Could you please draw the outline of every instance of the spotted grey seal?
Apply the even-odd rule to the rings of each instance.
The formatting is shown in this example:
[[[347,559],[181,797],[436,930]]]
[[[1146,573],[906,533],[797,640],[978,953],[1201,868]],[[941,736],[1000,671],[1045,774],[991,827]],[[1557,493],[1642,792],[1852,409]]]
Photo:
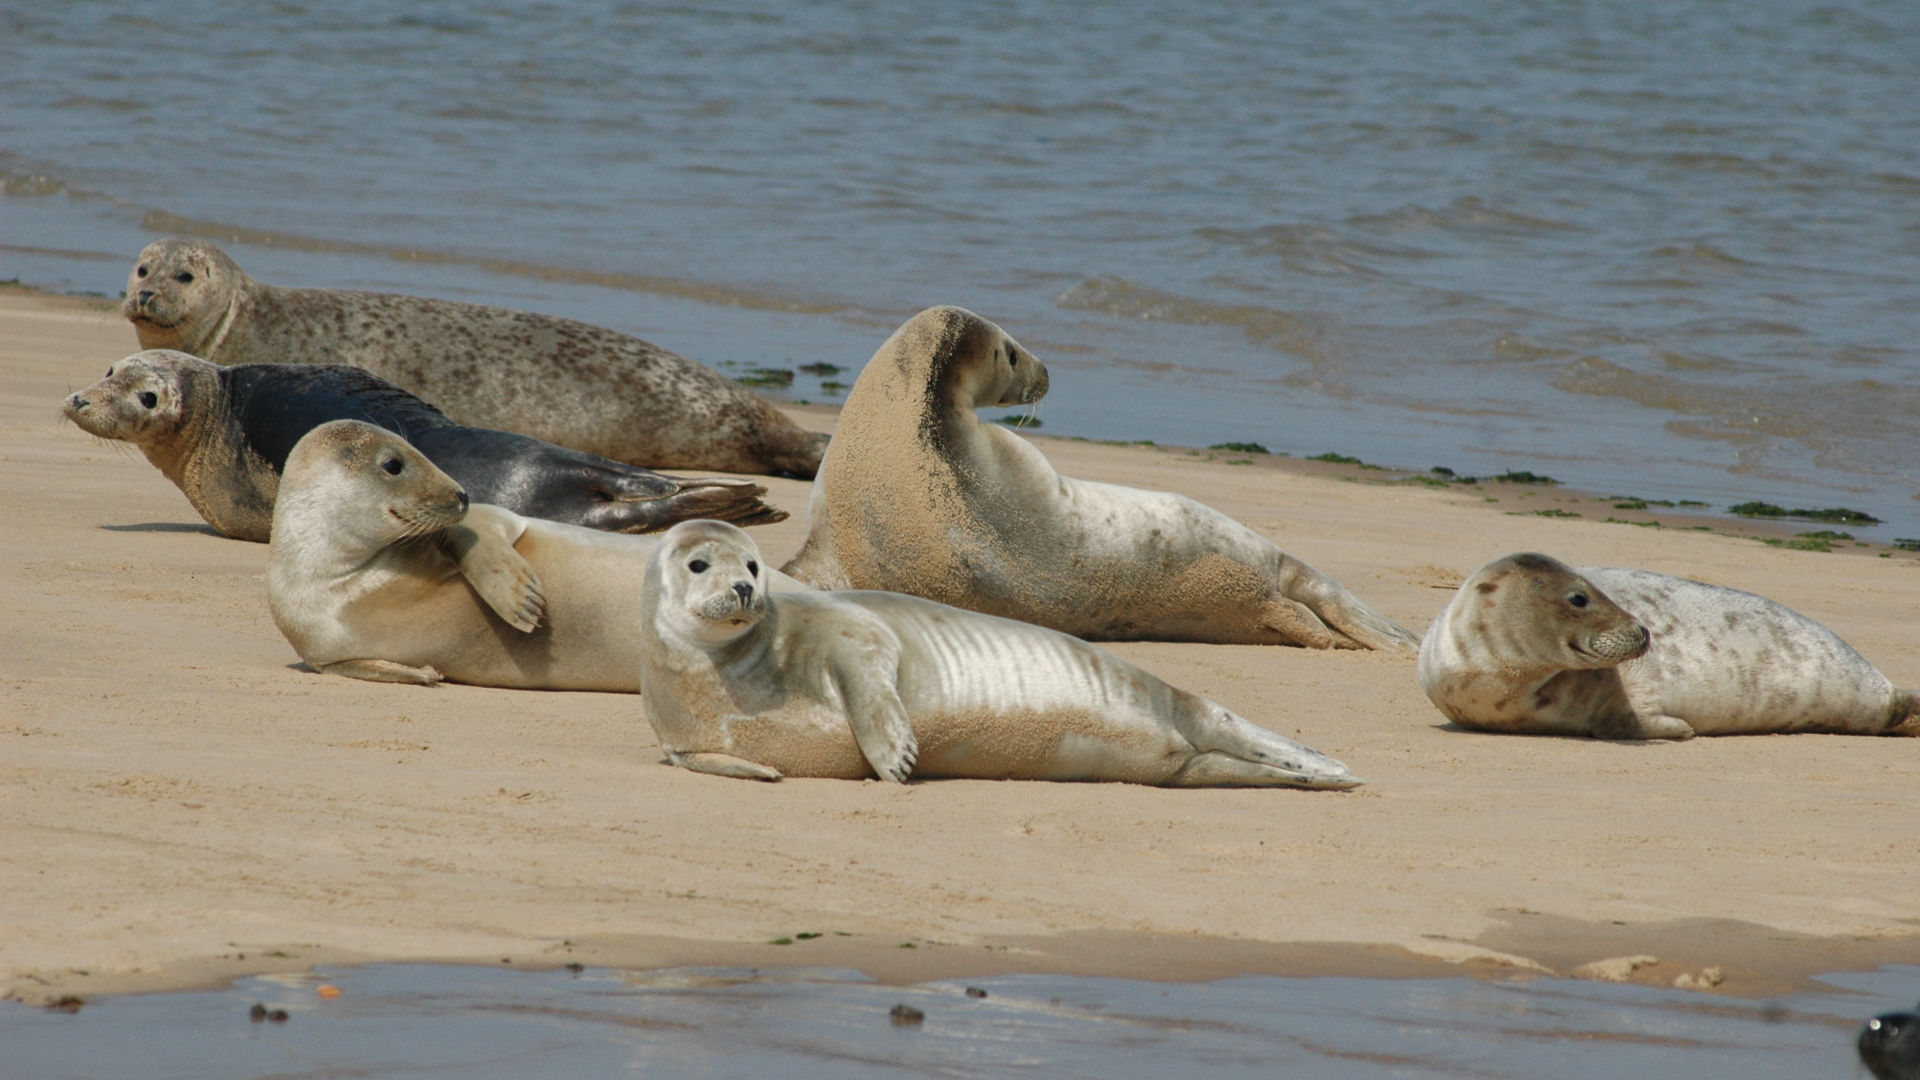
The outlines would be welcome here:
[[[642,598],[641,680],[648,717],[672,763],[706,773],[767,780],[796,776],[905,781],[909,776],[1108,781],[1177,786],[1283,786],[1345,788],[1361,783],[1340,762],[1258,727],[1205,698],[1180,690],[1098,648],[1056,631],[895,593],[868,591],[768,594],[769,570],[748,534],[719,522],[685,522],[666,532],[649,562]]]
[[[569,319],[459,302],[371,292],[275,287],[253,280],[220,248],[203,241],[178,237],[156,241],[141,252],[129,279],[122,313],[132,322],[143,348],[178,349],[224,365],[251,363],[337,363],[361,367],[432,402],[462,424],[511,431],[635,465],[812,477],[827,437],[803,430],[765,401],[715,371],[642,340]]]
[[[751,525],[783,520],[787,514],[760,501],[766,489],[749,481],[729,478],[680,479],[512,433],[459,426],[424,401],[358,368],[335,365],[218,365],[175,350],[150,350],[122,359],[99,382],[65,399],[64,414],[90,435],[131,442],[182,491],[205,520],[225,536],[267,542],[276,493],[288,454],[301,437],[320,423],[337,419],[359,419],[401,434],[462,486],[473,501],[497,504],[519,514],[619,532],[653,532],[690,517],[712,517]]]
[[[1828,629],[1768,598],[1637,569],[1570,567],[1544,554],[1520,553],[1491,562],[1469,577],[1428,629],[1417,671],[1424,691],[1448,718],[1464,727],[1490,731],[1580,735],[1620,739],[1683,738],[1700,735],[1795,732],[1920,734],[1920,696],[1897,687]]]
[[[886,589],[1034,623],[1092,640],[1143,639],[1413,650],[1419,638],[1363,603],[1328,576],[1225,515],[1183,496],[1064,477],[1029,441],[976,415],[978,406],[1035,403],[1050,386],[1046,367],[992,323],[958,307],[935,307],[919,313],[896,331],[868,362],[848,398],[812,493],[808,540],[783,570],[822,588]]]

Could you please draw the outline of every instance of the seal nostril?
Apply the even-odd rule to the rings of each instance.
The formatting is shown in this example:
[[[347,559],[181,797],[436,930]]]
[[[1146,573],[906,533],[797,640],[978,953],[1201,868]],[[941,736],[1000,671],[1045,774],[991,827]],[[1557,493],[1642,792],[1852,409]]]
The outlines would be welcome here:
[[[738,596],[743,605],[751,602],[754,589],[753,584],[742,582],[738,582],[733,585],[733,590]]]
[[[462,491],[457,493],[457,500],[460,507],[464,510],[468,509],[470,505],[469,495],[466,492]]]

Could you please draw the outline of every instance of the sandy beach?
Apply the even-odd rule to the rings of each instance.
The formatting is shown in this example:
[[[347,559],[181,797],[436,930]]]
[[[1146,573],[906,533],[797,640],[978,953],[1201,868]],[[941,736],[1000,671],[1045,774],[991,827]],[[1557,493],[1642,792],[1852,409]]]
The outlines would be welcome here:
[[[909,784],[797,780],[768,785],[700,776],[666,766],[636,696],[378,685],[309,673],[270,621],[263,582],[267,547],[217,537],[136,450],[95,440],[59,418],[58,402],[137,347],[131,330],[105,302],[0,290],[0,451],[5,522],[0,785],[0,994],[25,1001],[193,986],[325,962],[437,960],[514,965],[845,964],[894,981],[1012,970],[1201,979],[1240,972],[1382,974],[1565,972],[1608,957],[1653,956],[1632,978],[1662,985],[1711,965],[1724,969],[1723,992],[1770,994],[1815,972],[1920,962],[1920,740],[1807,735],[1706,739],[1655,746],[1472,734],[1448,725],[1418,689],[1411,657],[1274,648],[1124,643],[1115,653],[1342,760],[1370,782],[1351,794],[957,781]],[[1410,627],[1423,630],[1466,574],[1496,555],[1533,548],[1577,564],[1633,565],[1766,594],[1830,626],[1899,684],[1920,685],[1920,559],[1873,549],[1787,551],[1735,535],[1544,516],[1568,497],[1553,490],[1367,483],[1276,458],[1040,439],[1062,473],[1186,493],[1251,525]],[[804,537],[807,484],[773,479],[769,499],[794,516],[755,533],[767,555],[784,561]],[[830,431],[830,411],[795,409],[802,422]]]

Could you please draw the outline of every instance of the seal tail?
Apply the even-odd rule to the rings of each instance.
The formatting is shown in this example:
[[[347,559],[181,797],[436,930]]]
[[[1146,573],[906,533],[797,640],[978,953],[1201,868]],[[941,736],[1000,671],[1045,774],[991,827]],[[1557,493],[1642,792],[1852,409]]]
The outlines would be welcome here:
[[[827,433],[809,431],[787,421],[764,432],[759,449],[759,457],[772,474],[807,480],[815,478],[830,438]]]
[[[767,489],[751,481],[731,478],[688,478],[678,480],[679,490],[671,495],[632,502],[623,501],[603,503],[599,513],[605,520],[595,526],[627,533],[649,533],[663,530],[684,520],[699,519],[719,520],[743,527],[774,523],[788,518],[788,512],[761,501]]]

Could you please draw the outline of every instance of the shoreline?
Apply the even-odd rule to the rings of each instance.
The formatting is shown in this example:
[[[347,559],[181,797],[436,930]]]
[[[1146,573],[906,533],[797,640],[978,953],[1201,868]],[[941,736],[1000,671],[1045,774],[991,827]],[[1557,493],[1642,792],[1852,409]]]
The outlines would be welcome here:
[[[1721,738],[1655,746],[1463,733],[1445,722],[1419,691],[1409,658],[1245,646],[1118,643],[1110,651],[1344,760],[1371,783],[1355,792],[1179,791],[1106,785],[944,781],[912,785],[796,780],[757,786],[664,767],[636,696],[383,686],[305,673],[266,615],[263,546],[218,538],[137,451],[92,440],[57,416],[58,401],[138,346],[107,302],[0,288],[0,427],[10,614],[1,633],[7,896],[0,900],[0,996],[25,1001],[171,989],[323,963],[448,962],[630,966],[834,964],[896,982],[1013,970],[1209,979],[1231,974],[1463,973],[1521,977],[1639,953],[1661,957],[1634,982],[1723,967],[1723,994],[1772,995],[1815,974],[1919,961],[1920,847],[1910,815],[1920,740],[1808,735]],[[1721,518],[1644,528],[1546,514],[1609,501],[1556,488],[1505,491],[1391,482],[1400,473],[1290,459],[1035,436],[1065,474],[1188,493],[1263,532],[1413,629],[1423,629],[1468,572],[1501,553],[1540,548],[1572,562],[1638,565],[1764,593],[1831,626],[1899,684],[1920,685],[1918,553],[1835,547],[1876,557],[1844,560],[1735,538]],[[807,483],[772,480],[768,498],[796,516],[754,531],[771,556],[789,556],[804,535]],[[836,409],[792,407],[806,426],[830,429]],[[823,938],[766,944],[805,930]]]

